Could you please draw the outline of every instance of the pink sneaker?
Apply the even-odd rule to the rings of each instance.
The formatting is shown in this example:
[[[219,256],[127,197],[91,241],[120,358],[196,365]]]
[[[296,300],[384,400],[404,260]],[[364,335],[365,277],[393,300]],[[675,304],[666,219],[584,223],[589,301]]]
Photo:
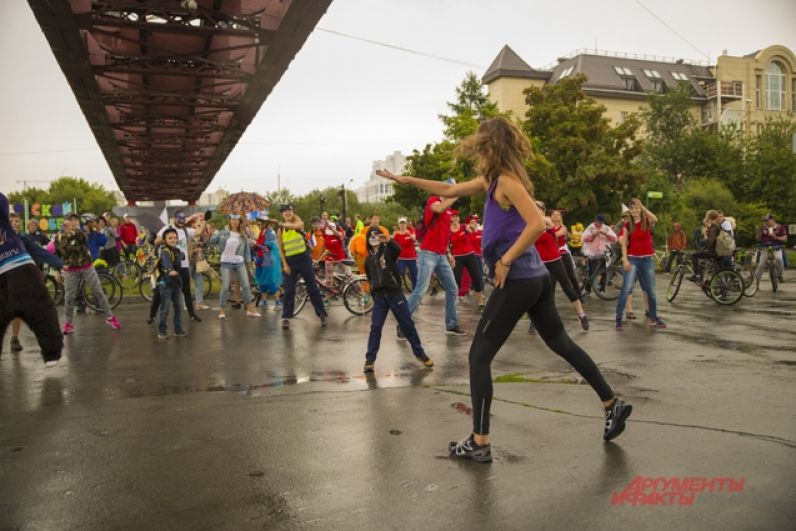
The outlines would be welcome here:
[[[74,332],[74,326],[69,322],[68,322],[64,324],[62,332],[63,335],[68,335]]]
[[[115,330],[117,330],[121,329],[121,325],[115,315],[111,316],[104,321]]]

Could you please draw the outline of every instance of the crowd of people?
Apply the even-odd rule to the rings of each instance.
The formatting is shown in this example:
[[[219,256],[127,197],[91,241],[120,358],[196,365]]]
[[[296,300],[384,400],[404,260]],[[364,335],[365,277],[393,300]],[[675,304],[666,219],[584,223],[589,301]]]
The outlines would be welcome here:
[[[605,441],[620,435],[633,408],[615,395],[588,354],[568,336],[555,304],[554,291],[559,283],[584,332],[590,329],[583,298],[591,286],[580,286],[575,270],[575,256],[584,256],[590,275],[612,249],[625,270],[616,307],[615,328],[623,331],[625,319],[634,319],[631,295],[637,279],[643,292],[648,323],[651,328],[667,328],[657,311],[653,232],[658,219],[638,198],[631,199],[613,228],[601,213],[586,228],[579,222],[566,228],[563,210],[549,209],[537,199],[523,162],[531,154],[527,137],[506,119],[484,121],[475,134],[458,147],[476,160],[481,177],[463,183],[432,181],[378,171],[379,176],[429,192],[422,217],[416,223],[403,216],[392,230],[382,226],[379,214],[342,219],[324,212],[306,225],[290,203],[279,206],[279,220],[260,212],[252,222],[243,212],[225,215],[222,228],[215,229],[210,213],[189,215],[179,210],[171,223],[152,236],[157,258],[153,278],[156,287],[149,314],[149,324],[158,319],[157,338],[168,339],[168,315],[172,313],[174,337],[188,335],[181,318],[183,306],[192,322],[202,322],[198,311],[210,309],[203,298],[202,274],[209,269],[208,250],[215,247],[220,255],[221,286],[218,318],[225,321],[227,302],[244,307],[246,317],[258,318],[269,306],[281,313],[282,329],[291,329],[297,284],[301,278],[321,326],[328,325],[328,309],[321,288],[332,289],[335,274],[349,275],[352,267],[366,277],[373,300],[370,334],[365,351],[364,372],[373,372],[388,313],[395,315],[397,339],[408,341],[417,360],[426,368],[435,365],[424,349],[413,316],[433,281],[445,292],[444,333],[459,336],[466,335],[458,320],[457,305],[471,294],[481,315],[469,353],[473,427],[471,434],[448,447],[452,456],[490,462],[491,363],[521,317],[530,317],[530,330],[577,370],[594,389],[605,409]],[[23,320],[37,336],[46,366],[57,364],[65,336],[75,333],[75,311],[79,308],[78,285],[87,285],[95,295],[106,322],[115,331],[122,327],[102,291],[94,264],[97,258],[112,266],[125,257],[135,257],[142,233],[127,214],[121,223],[111,215],[82,219],[74,213],[66,217],[61,231],[49,238],[32,219],[22,233],[19,216],[9,210],[7,198],[0,193],[0,334],[12,323],[11,350],[20,351],[19,330]],[[712,259],[727,267],[733,259],[723,251],[728,237],[734,238],[735,222],[718,210],[709,210],[695,238],[698,250],[692,256],[695,281],[702,277],[701,259]],[[782,246],[787,240],[785,228],[768,215],[756,238],[763,245],[775,246],[780,282],[784,274]],[[65,308],[62,328],[37,266],[48,264],[65,286]],[[485,194],[484,225],[475,213],[463,219],[453,207],[459,197]],[[687,234],[677,222],[667,239],[668,256],[664,269],[670,269],[672,256],[687,249]],[[319,287],[314,266],[321,261],[324,283]],[[404,296],[405,276],[410,277],[411,294]],[[495,287],[486,298],[486,279]],[[255,306],[254,290],[262,296]]]

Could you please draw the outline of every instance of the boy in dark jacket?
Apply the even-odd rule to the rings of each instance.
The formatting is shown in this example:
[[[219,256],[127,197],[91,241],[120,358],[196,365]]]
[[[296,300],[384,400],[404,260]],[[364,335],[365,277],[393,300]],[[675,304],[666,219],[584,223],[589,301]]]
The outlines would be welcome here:
[[[177,247],[178,239],[177,231],[173,228],[167,228],[163,234],[164,244],[160,251],[158,268],[159,272],[158,287],[160,294],[160,317],[158,339],[168,339],[167,326],[167,320],[170,303],[174,305],[174,336],[183,337],[188,334],[182,329],[180,318],[182,285],[179,269],[182,259],[182,251]]]
[[[374,303],[371,328],[368,343],[364,372],[373,372],[375,360],[379,349],[382,331],[388,313],[392,311],[404,335],[409,340],[414,356],[427,367],[433,367],[433,361],[425,354],[401,288],[401,283],[396,262],[400,253],[400,246],[390,239],[376,226],[369,229],[366,235],[368,250],[368,255],[365,261],[365,272],[371,287]]]

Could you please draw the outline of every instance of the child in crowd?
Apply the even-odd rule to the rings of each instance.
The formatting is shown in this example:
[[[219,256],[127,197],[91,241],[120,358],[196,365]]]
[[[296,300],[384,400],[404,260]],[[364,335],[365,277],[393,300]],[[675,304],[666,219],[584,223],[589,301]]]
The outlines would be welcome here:
[[[425,353],[408,308],[407,300],[404,296],[396,262],[400,254],[400,246],[383,234],[378,226],[371,226],[366,233],[368,255],[365,261],[365,273],[370,283],[374,301],[371,326],[364,368],[364,372],[373,372],[376,357],[379,349],[382,331],[387,315],[391,311],[398,322],[401,330],[408,340],[416,358],[427,367],[433,367],[433,362]]]
[[[178,239],[177,231],[169,226],[163,233],[164,244],[160,251],[158,263],[158,288],[160,292],[160,315],[158,339],[163,340],[168,339],[167,319],[169,310],[169,305],[173,304],[174,310],[174,336],[183,337],[188,334],[182,329],[180,317],[181,303],[182,281],[178,270],[183,257],[182,251],[177,247]]]

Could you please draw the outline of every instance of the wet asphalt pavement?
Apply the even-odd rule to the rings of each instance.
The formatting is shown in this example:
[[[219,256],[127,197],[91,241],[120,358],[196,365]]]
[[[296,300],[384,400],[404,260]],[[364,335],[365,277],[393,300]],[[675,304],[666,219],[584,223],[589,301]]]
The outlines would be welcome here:
[[[495,384],[492,424],[493,464],[458,462],[447,458],[446,443],[470,433],[467,353],[471,338],[443,335],[443,296],[427,298],[417,315],[421,337],[436,366],[429,371],[414,361],[407,343],[394,341],[394,320],[387,321],[374,376],[361,373],[370,319],[353,317],[343,308],[332,308],[330,326],[322,330],[308,307],[285,333],[273,311],[256,320],[230,309],[226,323],[203,311],[203,323],[187,323],[188,337],[156,341],[156,326],[145,324],[147,306],[133,299],[117,309],[124,328],[114,333],[98,315],[77,316],[60,366],[45,370],[32,334],[23,327],[24,352],[10,353],[7,333],[0,365],[0,529],[576,529],[794,529],[796,520],[796,281],[774,294],[765,284],[756,296],[730,308],[719,307],[688,283],[672,305],[663,300],[667,276],[658,276],[659,310],[670,329],[656,332],[637,320],[618,333],[613,328],[614,303],[590,299],[591,331],[582,333],[570,307],[559,298],[559,309],[573,338],[593,356],[613,388],[636,408],[624,434],[612,443],[603,443],[601,406],[595,394],[521,322],[493,364],[493,377],[510,381]],[[479,316],[469,300],[458,307],[462,328],[472,332]],[[661,485],[684,484],[679,491]]]

